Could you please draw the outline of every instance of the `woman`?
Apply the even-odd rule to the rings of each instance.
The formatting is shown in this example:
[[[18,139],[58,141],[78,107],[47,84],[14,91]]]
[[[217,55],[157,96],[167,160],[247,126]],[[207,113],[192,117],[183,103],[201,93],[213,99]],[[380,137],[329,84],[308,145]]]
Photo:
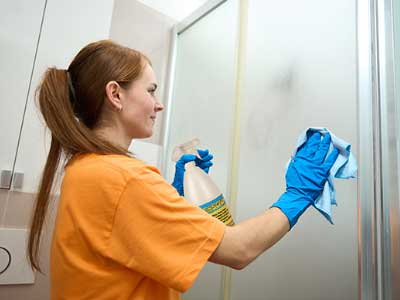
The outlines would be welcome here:
[[[189,288],[204,265],[208,261],[238,269],[242,269],[287,233],[307,207],[311,205],[321,192],[330,168],[337,158],[337,149],[325,160],[331,137],[327,135],[321,140],[319,133],[315,133],[292,160],[286,176],[287,189],[273,206],[258,216],[231,227],[226,226],[197,207],[193,206],[183,198],[182,182],[185,162],[194,161],[207,172],[212,156],[205,151],[200,151],[202,159],[186,154],[178,163],[173,187],[161,177],[158,170],[129,155],[128,147],[132,139],[151,137],[156,116],[164,108],[155,97],[157,85],[150,61],[141,53],[106,40],[89,44],[80,51],[66,71],[49,67],[38,90],[38,99],[41,112],[52,135],[51,145],[40,186],[33,219],[28,248],[32,268],[39,270],[38,255],[41,231],[55,172],[62,156],[67,158],[51,249],[51,299],[180,299],[179,294]]]

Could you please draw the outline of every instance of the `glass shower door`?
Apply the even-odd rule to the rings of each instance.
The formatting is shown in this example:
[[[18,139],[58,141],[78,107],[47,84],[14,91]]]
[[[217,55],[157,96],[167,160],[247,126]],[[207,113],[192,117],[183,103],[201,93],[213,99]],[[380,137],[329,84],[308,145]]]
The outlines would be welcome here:
[[[224,276],[224,290],[218,293],[220,268],[209,264],[201,274],[193,289],[183,296],[187,299],[222,299],[227,300],[256,299],[329,299],[395,300],[400,297],[400,204],[399,200],[400,138],[400,2],[392,0],[340,0],[334,1],[210,0],[219,5],[208,14],[191,20],[178,35],[178,48],[172,109],[164,158],[164,172],[171,181],[174,167],[169,158],[174,146],[196,136],[214,152],[216,165],[212,170],[212,175],[225,194],[234,186],[229,179],[238,178],[237,193],[232,190],[237,222],[254,216],[269,207],[285,189],[285,165],[293,151],[298,135],[308,127],[326,127],[339,137],[349,142],[360,164],[358,179],[335,181],[338,206],[333,208],[334,225],[329,224],[314,208],[308,209],[298,223],[285,238],[242,271],[232,271],[232,277]],[[238,19],[237,8],[240,7],[240,42],[235,44]],[[238,135],[231,130],[240,124],[240,145],[236,148]],[[234,106],[241,102],[240,116],[234,115]],[[239,160],[234,160],[239,150]]]
[[[174,164],[171,160],[172,151],[176,145],[186,142],[196,137],[200,139],[199,149],[209,148],[214,156],[215,165],[210,169],[210,175],[226,197],[227,191],[231,137],[231,129],[233,121],[233,113],[235,66],[235,57],[237,22],[237,2],[233,0],[220,3],[216,8],[202,16],[197,16],[194,24],[188,23],[177,33],[176,50],[177,48],[173,92],[170,109],[169,135],[164,158],[164,173],[169,181],[173,182]],[[189,300],[216,299],[220,298],[221,273],[222,267],[208,262],[191,289],[182,297]]]
[[[244,84],[244,96],[242,101],[240,159],[238,197],[236,210],[238,222],[254,216],[272,205],[285,189],[285,165],[293,151],[298,135],[308,127],[326,127],[339,137],[349,142],[356,156],[358,147],[356,52],[356,22],[355,1],[343,0],[330,1],[310,0],[293,1],[253,0],[248,2],[247,58]],[[232,272],[232,300],[250,299],[263,300],[357,299],[358,276],[357,263],[357,180],[335,180],[336,193],[338,206],[333,208],[333,226],[313,208],[308,209],[288,235],[244,270]]]

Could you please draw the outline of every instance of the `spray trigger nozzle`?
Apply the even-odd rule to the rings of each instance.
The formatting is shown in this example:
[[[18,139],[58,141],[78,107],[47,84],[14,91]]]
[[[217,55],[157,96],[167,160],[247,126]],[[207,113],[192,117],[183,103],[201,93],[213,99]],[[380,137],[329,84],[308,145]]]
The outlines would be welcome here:
[[[179,160],[182,155],[187,154],[192,154],[197,156],[198,158],[199,156],[199,155],[197,151],[197,146],[199,145],[200,141],[198,138],[194,138],[194,139],[182,144],[175,147],[172,154],[172,160],[176,162],[177,161]]]

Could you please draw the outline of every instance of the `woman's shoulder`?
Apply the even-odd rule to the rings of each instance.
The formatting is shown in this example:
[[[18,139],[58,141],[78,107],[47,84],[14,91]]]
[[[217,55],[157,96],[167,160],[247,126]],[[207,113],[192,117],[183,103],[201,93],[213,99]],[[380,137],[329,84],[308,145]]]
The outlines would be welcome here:
[[[148,174],[160,175],[159,171],[156,167],[149,165],[137,158],[126,155],[109,154],[105,155],[95,154],[83,154],[71,159],[66,166],[66,174],[87,178],[86,177],[96,178],[99,180],[102,178],[107,180],[127,182],[133,178],[141,178],[143,175]]]

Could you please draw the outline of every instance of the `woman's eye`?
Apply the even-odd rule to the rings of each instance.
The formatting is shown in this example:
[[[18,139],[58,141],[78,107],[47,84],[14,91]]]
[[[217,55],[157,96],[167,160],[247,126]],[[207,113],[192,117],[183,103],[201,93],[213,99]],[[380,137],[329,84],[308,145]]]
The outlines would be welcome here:
[[[155,93],[155,90],[153,89],[148,91],[150,92],[149,93],[152,95],[156,94]]]

